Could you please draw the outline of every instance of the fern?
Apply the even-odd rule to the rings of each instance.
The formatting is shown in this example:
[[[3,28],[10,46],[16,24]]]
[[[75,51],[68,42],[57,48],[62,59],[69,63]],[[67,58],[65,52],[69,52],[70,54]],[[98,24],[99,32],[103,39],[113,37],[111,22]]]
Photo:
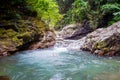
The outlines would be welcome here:
[[[114,16],[113,17],[108,23],[110,25],[120,20],[120,4],[116,3],[114,4],[106,4],[101,7],[101,10],[103,10],[104,14],[109,13],[110,13]]]
[[[106,4],[101,7],[101,10],[105,12],[103,13],[114,12],[120,10],[120,4],[114,3],[116,4]]]

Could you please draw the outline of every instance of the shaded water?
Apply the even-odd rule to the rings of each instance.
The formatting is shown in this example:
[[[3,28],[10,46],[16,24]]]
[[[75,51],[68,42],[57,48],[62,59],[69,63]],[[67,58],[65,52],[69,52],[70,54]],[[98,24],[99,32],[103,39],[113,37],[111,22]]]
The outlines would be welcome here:
[[[80,51],[68,50],[65,48],[48,48],[50,49],[36,50],[30,51],[18,52],[20,53],[9,57],[5,57],[0,59],[0,73],[1,77],[3,75],[9,76],[11,79],[12,80],[120,80],[120,59],[118,58],[107,58],[99,57],[89,54],[86,52]]]

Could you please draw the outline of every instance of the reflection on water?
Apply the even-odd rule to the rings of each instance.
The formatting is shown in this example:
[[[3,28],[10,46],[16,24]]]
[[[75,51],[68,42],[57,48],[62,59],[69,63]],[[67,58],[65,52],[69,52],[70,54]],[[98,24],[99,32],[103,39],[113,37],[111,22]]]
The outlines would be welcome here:
[[[65,48],[49,48],[51,49],[37,50],[30,51],[18,52],[20,53],[13,56],[7,57],[5,57],[0,59],[0,76],[8,76],[12,79],[10,80],[119,80],[120,78],[120,61],[119,57],[117,58],[104,58],[95,56],[82,51],[81,52],[68,50]]]

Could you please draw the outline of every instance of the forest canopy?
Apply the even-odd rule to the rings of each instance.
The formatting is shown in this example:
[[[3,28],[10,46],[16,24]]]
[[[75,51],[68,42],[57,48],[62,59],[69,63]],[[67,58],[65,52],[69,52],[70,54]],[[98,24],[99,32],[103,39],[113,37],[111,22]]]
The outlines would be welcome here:
[[[20,19],[24,17],[22,16],[27,16],[36,17],[40,19],[45,22],[45,23],[51,25],[49,26],[54,26],[58,20],[59,20],[63,17],[62,16],[59,12],[59,8],[57,4],[54,0],[3,0],[5,1],[1,0],[0,1],[1,1],[0,6],[0,16],[3,20],[3,16],[6,15],[4,16],[9,18],[7,19],[14,19],[12,18]]]
[[[70,4],[72,4],[68,11],[65,14],[63,19],[62,19],[60,24],[65,25],[73,23],[75,23],[79,22],[84,24],[86,21],[90,23],[88,24],[93,28],[95,29],[101,27],[105,27],[114,23],[120,20],[120,1],[118,0],[73,0],[75,1]],[[67,5],[67,1],[66,4],[64,5]],[[68,0],[64,0],[66,1]]]
[[[114,23],[120,20],[120,1],[118,0],[0,0],[1,1],[0,6],[0,19],[20,19],[24,17],[25,16],[29,16],[36,17],[40,19],[51,26],[56,26],[56,23],[58,27],[62,26],[63,27],[68,24],[75,23],[80,23],[84,24],[85,22],[89,22],[89,25],[93,28],[95,29],[101,27],[105,27]]]
[[[29,6],[29,8],[31,8],[33,10],[37,11],[37,16],[47,23],[48,24],[50,24],[50,26],[54,26],[56,22],[62,18],[62,15],[59,14],[59,9],[57,8],[59,8],[56,2],[52,0],[27,0],[27,2]]]

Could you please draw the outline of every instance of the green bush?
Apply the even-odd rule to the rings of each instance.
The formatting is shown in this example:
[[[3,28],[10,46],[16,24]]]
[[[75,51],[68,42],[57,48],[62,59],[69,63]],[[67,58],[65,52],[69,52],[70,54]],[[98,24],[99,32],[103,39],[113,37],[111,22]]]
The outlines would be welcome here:
[[[105,27],[115,22],[120,20],[120,4],[119,0],[106,0],[108,1],[104,0],[75,0],[72,4],[72,8],[69,9],[65,15],[62,21],[61,20],[62,25],[66,25],[67,24],[81,22],[79,23],[84,23],[84,21],[89,21],[90,23],[90,28],[91,26],[94,30],[95,29],[99,27]]]
[[[37,16],[44,21],[46,21],[44,22],[50,25],[50,26],[54,26],[58,20],[60,20],[62,17],[63,16],[59,14],[59,11],[57,3],[53,0],[27,0],[27,2],[29,5],[29,7],[36,11],[37,11]]]

